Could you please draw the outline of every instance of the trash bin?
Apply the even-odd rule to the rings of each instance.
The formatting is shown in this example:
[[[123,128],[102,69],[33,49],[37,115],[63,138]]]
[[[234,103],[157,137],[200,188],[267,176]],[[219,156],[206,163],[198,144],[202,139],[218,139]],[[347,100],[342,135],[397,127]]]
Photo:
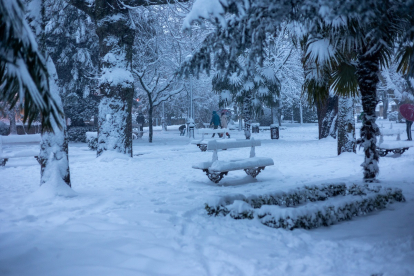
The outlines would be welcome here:
[[[188,128],[189,132],[188,135],[189,133],[189,138],[194,139],[194,134],[195,124],[193,123],[189,123]]]
[[[271,139],[279,139],[279,129],[277,125],[271,125],[270,127]]]
[[[253,123],[252,125],[251,123],[252,133],[259,133],[259,124]]]

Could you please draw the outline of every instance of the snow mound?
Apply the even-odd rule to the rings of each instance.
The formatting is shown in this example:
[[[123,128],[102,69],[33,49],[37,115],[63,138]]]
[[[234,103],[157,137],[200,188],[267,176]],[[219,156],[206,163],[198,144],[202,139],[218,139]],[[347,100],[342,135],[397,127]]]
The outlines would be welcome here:
[[[131,157],[123,153],[118,152],[114,151],[104,151],[101,156],[100,156],[96,159],[100,162],[111,162],[115,160],[123,160],[127,161],[131,159]]]
[[[77,193],[63,181],[60,175],[57,170],[50,170],[54,171],[43,185],[27,198],[27,202],[40,201],[44,201],[45,199],[49,199],[57,197],[64,197],[69,198],[77,196]]]

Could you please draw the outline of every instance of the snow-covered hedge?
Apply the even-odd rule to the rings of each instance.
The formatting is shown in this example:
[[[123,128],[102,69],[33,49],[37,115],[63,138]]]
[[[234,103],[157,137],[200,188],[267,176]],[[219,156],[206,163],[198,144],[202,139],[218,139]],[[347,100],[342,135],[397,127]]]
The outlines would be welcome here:
[[[255,196],[245,197],[241,195],[221,198],[217,201],[206,205],[205,208],[210,216],[227,215],[235,219],[258,219],[265,225],[276,228],[292,229],[299,228],[310,229],[322,226],[328,226],[338,222],[352,219],[352,217],[363,215],[367,213],[385,208],[388,204],[396,201],[401,202],[406,201],[401,190],[397,188],[383,188],[380,186],[369,187],[368,185],[352,185],[348,187],[344,184],[332,184],[334,185],[307,186],[293,190],[287,193],[281,192],[260,196]]]
[[[86,135],[85,137],[86,132],[95,132],[97,131],[97,127],[93,126],[72,126],[67,129],[69,141],[74,142],[89,142],[85,140]]]

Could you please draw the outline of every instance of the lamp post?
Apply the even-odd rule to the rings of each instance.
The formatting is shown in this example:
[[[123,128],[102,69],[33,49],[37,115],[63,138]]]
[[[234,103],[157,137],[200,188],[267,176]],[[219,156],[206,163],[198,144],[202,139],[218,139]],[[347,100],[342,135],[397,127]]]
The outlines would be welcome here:
[[[194,120],[194,116],[193,99],[192,82],[192,74],[190,74],[190,112],[187,124],[188,124],[188,132],[189,138],[194,138],[194,126],[195,128]]]

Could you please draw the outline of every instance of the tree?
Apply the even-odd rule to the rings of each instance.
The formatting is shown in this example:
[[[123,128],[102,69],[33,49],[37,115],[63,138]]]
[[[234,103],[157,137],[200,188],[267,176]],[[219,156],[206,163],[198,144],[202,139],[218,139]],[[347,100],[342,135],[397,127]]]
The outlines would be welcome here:
[[[99,43],[94,24],[88,16],[83,12],[74,7],[63,0],[47,1],[47,8],[45,11],[47,19],[45,39],[46,48],[55,65],[58,77],[57,82],[60,92],[66,117],[70,119],[72,126],[84,126],[86,121],[90,121],[92,117],[97,117],[99,100],[97,87],[98,63],[98,47]]]
[[[262,110],[262,103],[265,101],[270,102],[280,94],[280,82],[276,75],[276,73],[270,65],[265,67],[257,67],[251,71],[243,70],[239,68],[232,68],[234,72],[231,74],[227,71],[219,71],[212,80],[213,86],[213,90],[219,93],[226,93],[230,92],[234,101],[238,103],[242,104],[242,112],[245,125],[245,135],[246,139],[250,139],[250,125],[252,122],[254,112],[255,113]],[[246,57],[242,55],[238,59],[238,66],[243,67],[245,64]]]
[[[59,122],[59,117],[63,112],[52,96],[49,88],[48,79],[48,74],[44,59],[38,47],[30,28],[24,18],[23,9],[23,5],[20,0],[12,1],[4,0],[0,0],[0,37],[1,41],[0,48],[0,85],[2,88],[0,95],[0,102],[9,103],[11,108],[19,102],[20,106],[24,111],[24,121],[28,120],[29,126],[37,117],[40,111],[42,118],[43,130],[51,130],[53,120],[57,123],[57,127],[63,127]]]
[[[96,24],[96,32],[99,38],[99,62],[100,66],[99,71],[100,76],[99,81],[99,89],[102,96],[100,102],[98,120],[98,143],[97,156],[101,155],[103,152],[108,150],[115,151],[132,156],[132,118],[131,114],[132,104],[132,100],[134,93],[134,80],[132,72],[132,67],[133,45],[135,34],[134,25],[130,15],[130,10],[138,6],[143,6],[167,4],[169,1],[161,0],[150,2],[139,0],[127,0],[123,1],[115,0],[96,0],[92,1],[78,0],[69,0],[69,3],[86,13]]]
[[[40,152],[38,159],[41,166],[41,177],[40,186],[50,182],[58,185],[62,183],[70,187],[71,186],[68,148],[68,139],[64,115],[62,112],[56,119],[51,121],[52,126],[52,130],[47,130],[42,132],[42,140],[40,146]],[[27,17],[30,19],[31,25],[36,32],[40,50],[46,58],[47,62],[47,69],[49,73],[48,84],[50,88],[51,95],[61,111],[63,108],[58,86],[56,85],[57,75],[54,63],[47,51],[46,44],[46,31],[45,27],[48,20],[46,13],[47,0],[41,1],[28,1],[29,8]]]
[[[146,98],[148,102],[149,130],[149,142],[152,143],[153,135],[153,112],[156,107],[169,100],[183,90],[183,85],[175,77],[175,72],[179,65],[182,58],[183,51],[181,43],[176,41],[175,37],[171,34],[168,20],[164,14],[169,12],[169,8],[157,7],[147,7],[145,13],[141,12],[134,17],[135,19],[137,34],[134,45],[133,72],[139,83],[137,87],[138,98]],[[143,92],[144,95],[139,95]]]

